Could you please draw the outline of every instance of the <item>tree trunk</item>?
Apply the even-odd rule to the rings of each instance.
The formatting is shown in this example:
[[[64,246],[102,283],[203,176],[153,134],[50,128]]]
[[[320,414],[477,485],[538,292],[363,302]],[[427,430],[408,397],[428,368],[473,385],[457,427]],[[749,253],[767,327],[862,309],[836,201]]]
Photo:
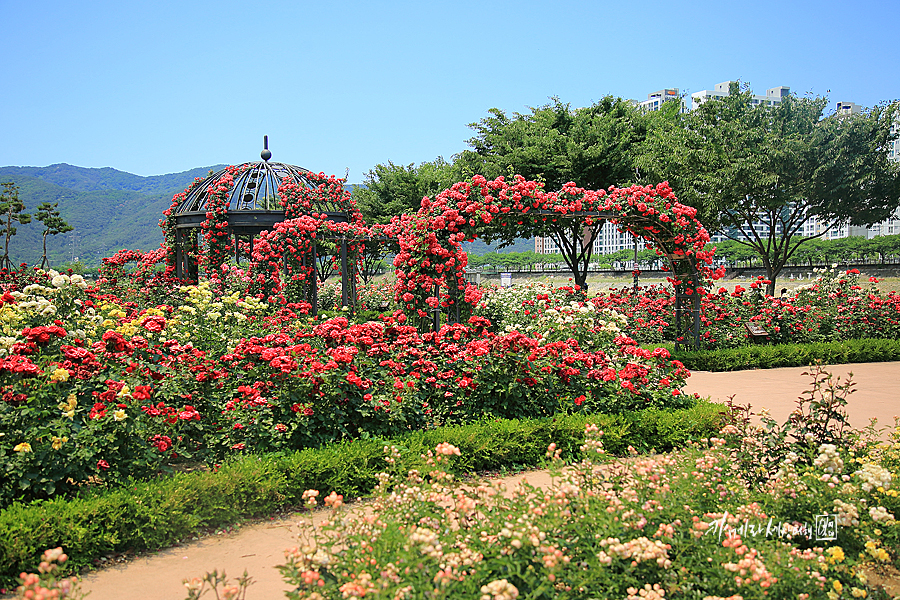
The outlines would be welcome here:
[[[43,235],[43,252],[41,264],[41,269],[45,269],[49,264],[47,257],[47,247],[46,249],[47,241],[48,231],[45,231]]]

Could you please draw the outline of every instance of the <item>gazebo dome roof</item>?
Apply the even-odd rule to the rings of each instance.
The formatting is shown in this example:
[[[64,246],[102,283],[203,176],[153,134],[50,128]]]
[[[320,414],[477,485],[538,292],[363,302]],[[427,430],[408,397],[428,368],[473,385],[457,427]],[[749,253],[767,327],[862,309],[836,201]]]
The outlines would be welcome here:
[[[309,187],[317,186],[310,177],[312,173],[307,169],[293,165],[268,161],[271,157],[266,138],[265,148],[261,153],[262,161],[244,163],[238,166],[234,174],[234,183],[230,191],[227,206],[228,213],[245,211],[284,212],[278,190],[283,182],[291,180],[298,184]],[[230,167],[212,174],[193,187],[175,210],[175,215],[185,215],[193,213],[206,213],[208,201],[208,189],[226,174]],[[332,202],[321,201],[309,208],[311,213],[343,213],[344,209]]]

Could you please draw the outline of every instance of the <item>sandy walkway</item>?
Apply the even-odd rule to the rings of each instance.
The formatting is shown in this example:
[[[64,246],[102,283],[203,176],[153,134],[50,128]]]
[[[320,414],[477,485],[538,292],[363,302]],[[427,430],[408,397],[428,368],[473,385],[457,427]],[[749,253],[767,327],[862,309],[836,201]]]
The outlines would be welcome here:
[[[237,533],[210,537],[178,547],[140,557],[124,564],[97,571],[84,577],[83,590],[91,592],[90,600],[171,600],[184,598],[187,594],[182,581],[216,569],[234,577],[246,571],[257,581],[249,590],[249,598],[282,598],[287,588],[274,566],[283,562],[283,550],[296,545],[295,524],[302,519],[309,520],[309,515],[292,515],[241,528]],[[809,386],[810,378],[801,376],[804,367],[725,373],[694,372],[688,383],[687,391],[723,401],[733,393],[739,403],[751,403],[756,411],[766,406],[780,423],[795,406],[795,401]],[[881,424],[891,424],[893,415],[900,413],[900,362],[833,366],[828,369],[835,375],[844,376],[852,370],[858,391],[851,396],[848,407],[851,423],[857,427],[865,426],[871,417],[877,417]],[[511,478],[506,482],[510,489],[524,476],[534,485],[546,485],[550,480],[545,472],[531,472]],[[327,512],[319,511],[312,518],[320,521]]]
[[[686,393],[697,393],[718,402],[725,402],[732,394],[737,404],[751,404],[753,411],[757,413],[764,408],[768,408],[773,418],[782,424],[796,407],[796,400],[811,388],[812,377],[802,375],[809,367],[798,367],[716,373],[699,371],[693,371],[685,389]],[[868,425],[871,418],[877,418],[879,427],[893,426],[893,417],[900,414],[900,362],[888,362],[825,366],[825,370],[843,382],[851,372],[856,391],[850,395],[846,409],[852,426],[859,429]]]

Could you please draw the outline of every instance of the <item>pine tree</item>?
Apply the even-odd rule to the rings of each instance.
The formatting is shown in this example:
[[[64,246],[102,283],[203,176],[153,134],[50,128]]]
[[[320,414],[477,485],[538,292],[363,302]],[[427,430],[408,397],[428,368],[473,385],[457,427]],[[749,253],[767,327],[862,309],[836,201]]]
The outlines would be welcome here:
[[[58,210],[58,203],[52,203],[45,202],[38,206],[35,218],[44,225],[43,238],[43,251],[40,269],[46,269],[49,265],[49,261],[47,257],[47,239],[48,235],[55,235],[72,231],[73,227],[68,224],[61,216]]]
[[[0,261],[0,268],[5,268],[12,269],[12,264],[9,255],[9,244],[11,237],[16,234],[16,228],[13,223],[26,224],[31,221],[31,215],[23,212],[25,209],[24,203],[19,199],[19,192],[18,188],[14,182],[2,182],[3,191],[0,195],[0,215],[2,215],[3,221],[0,225],[0,231],[5,237],[4,253]]]

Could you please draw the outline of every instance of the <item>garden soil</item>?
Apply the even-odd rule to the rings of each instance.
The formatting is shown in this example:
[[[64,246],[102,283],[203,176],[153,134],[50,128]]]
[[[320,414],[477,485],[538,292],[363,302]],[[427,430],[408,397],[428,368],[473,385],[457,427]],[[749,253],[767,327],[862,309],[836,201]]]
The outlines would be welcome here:
[[[284,562],[283,550],[298,545],[299,528],[324,519],[328,512],[324,511],[275,517],[241,527],[235,531],[215,533],[183,545],[133,558],[123,563],[83,575],[83,590],[89,591],[91,600],[178,600],[187,597],[183,580],[201,576],[212,570],[225,571],[230,578],[246,572],[256,581],[248,590],[249,600],[283,598],[287,588],[275,566]],[[811,377],[801,375],[808,370],[801,367],[721,373],[693,372],[685,390],[722,402],[731,396],[740,404],[751,403],[754,413],[766,407],[777,421],[783,422],[796,406],[796,400],[810,388]],[[850,395],[847,408],[852,425],[858,428],[866,426],[873,417],[882,425],[892,424],[894,415],[900,413],[900,362],[833,366],[826,368],[834,375],[843,378],[852,372],[857,391]],[[510,490],[523,478],[538,486],[550,485],[550,478],[546,472],[534,471],[508,478],[507,485]],[[365,509],[363,503],[354,510]]]

